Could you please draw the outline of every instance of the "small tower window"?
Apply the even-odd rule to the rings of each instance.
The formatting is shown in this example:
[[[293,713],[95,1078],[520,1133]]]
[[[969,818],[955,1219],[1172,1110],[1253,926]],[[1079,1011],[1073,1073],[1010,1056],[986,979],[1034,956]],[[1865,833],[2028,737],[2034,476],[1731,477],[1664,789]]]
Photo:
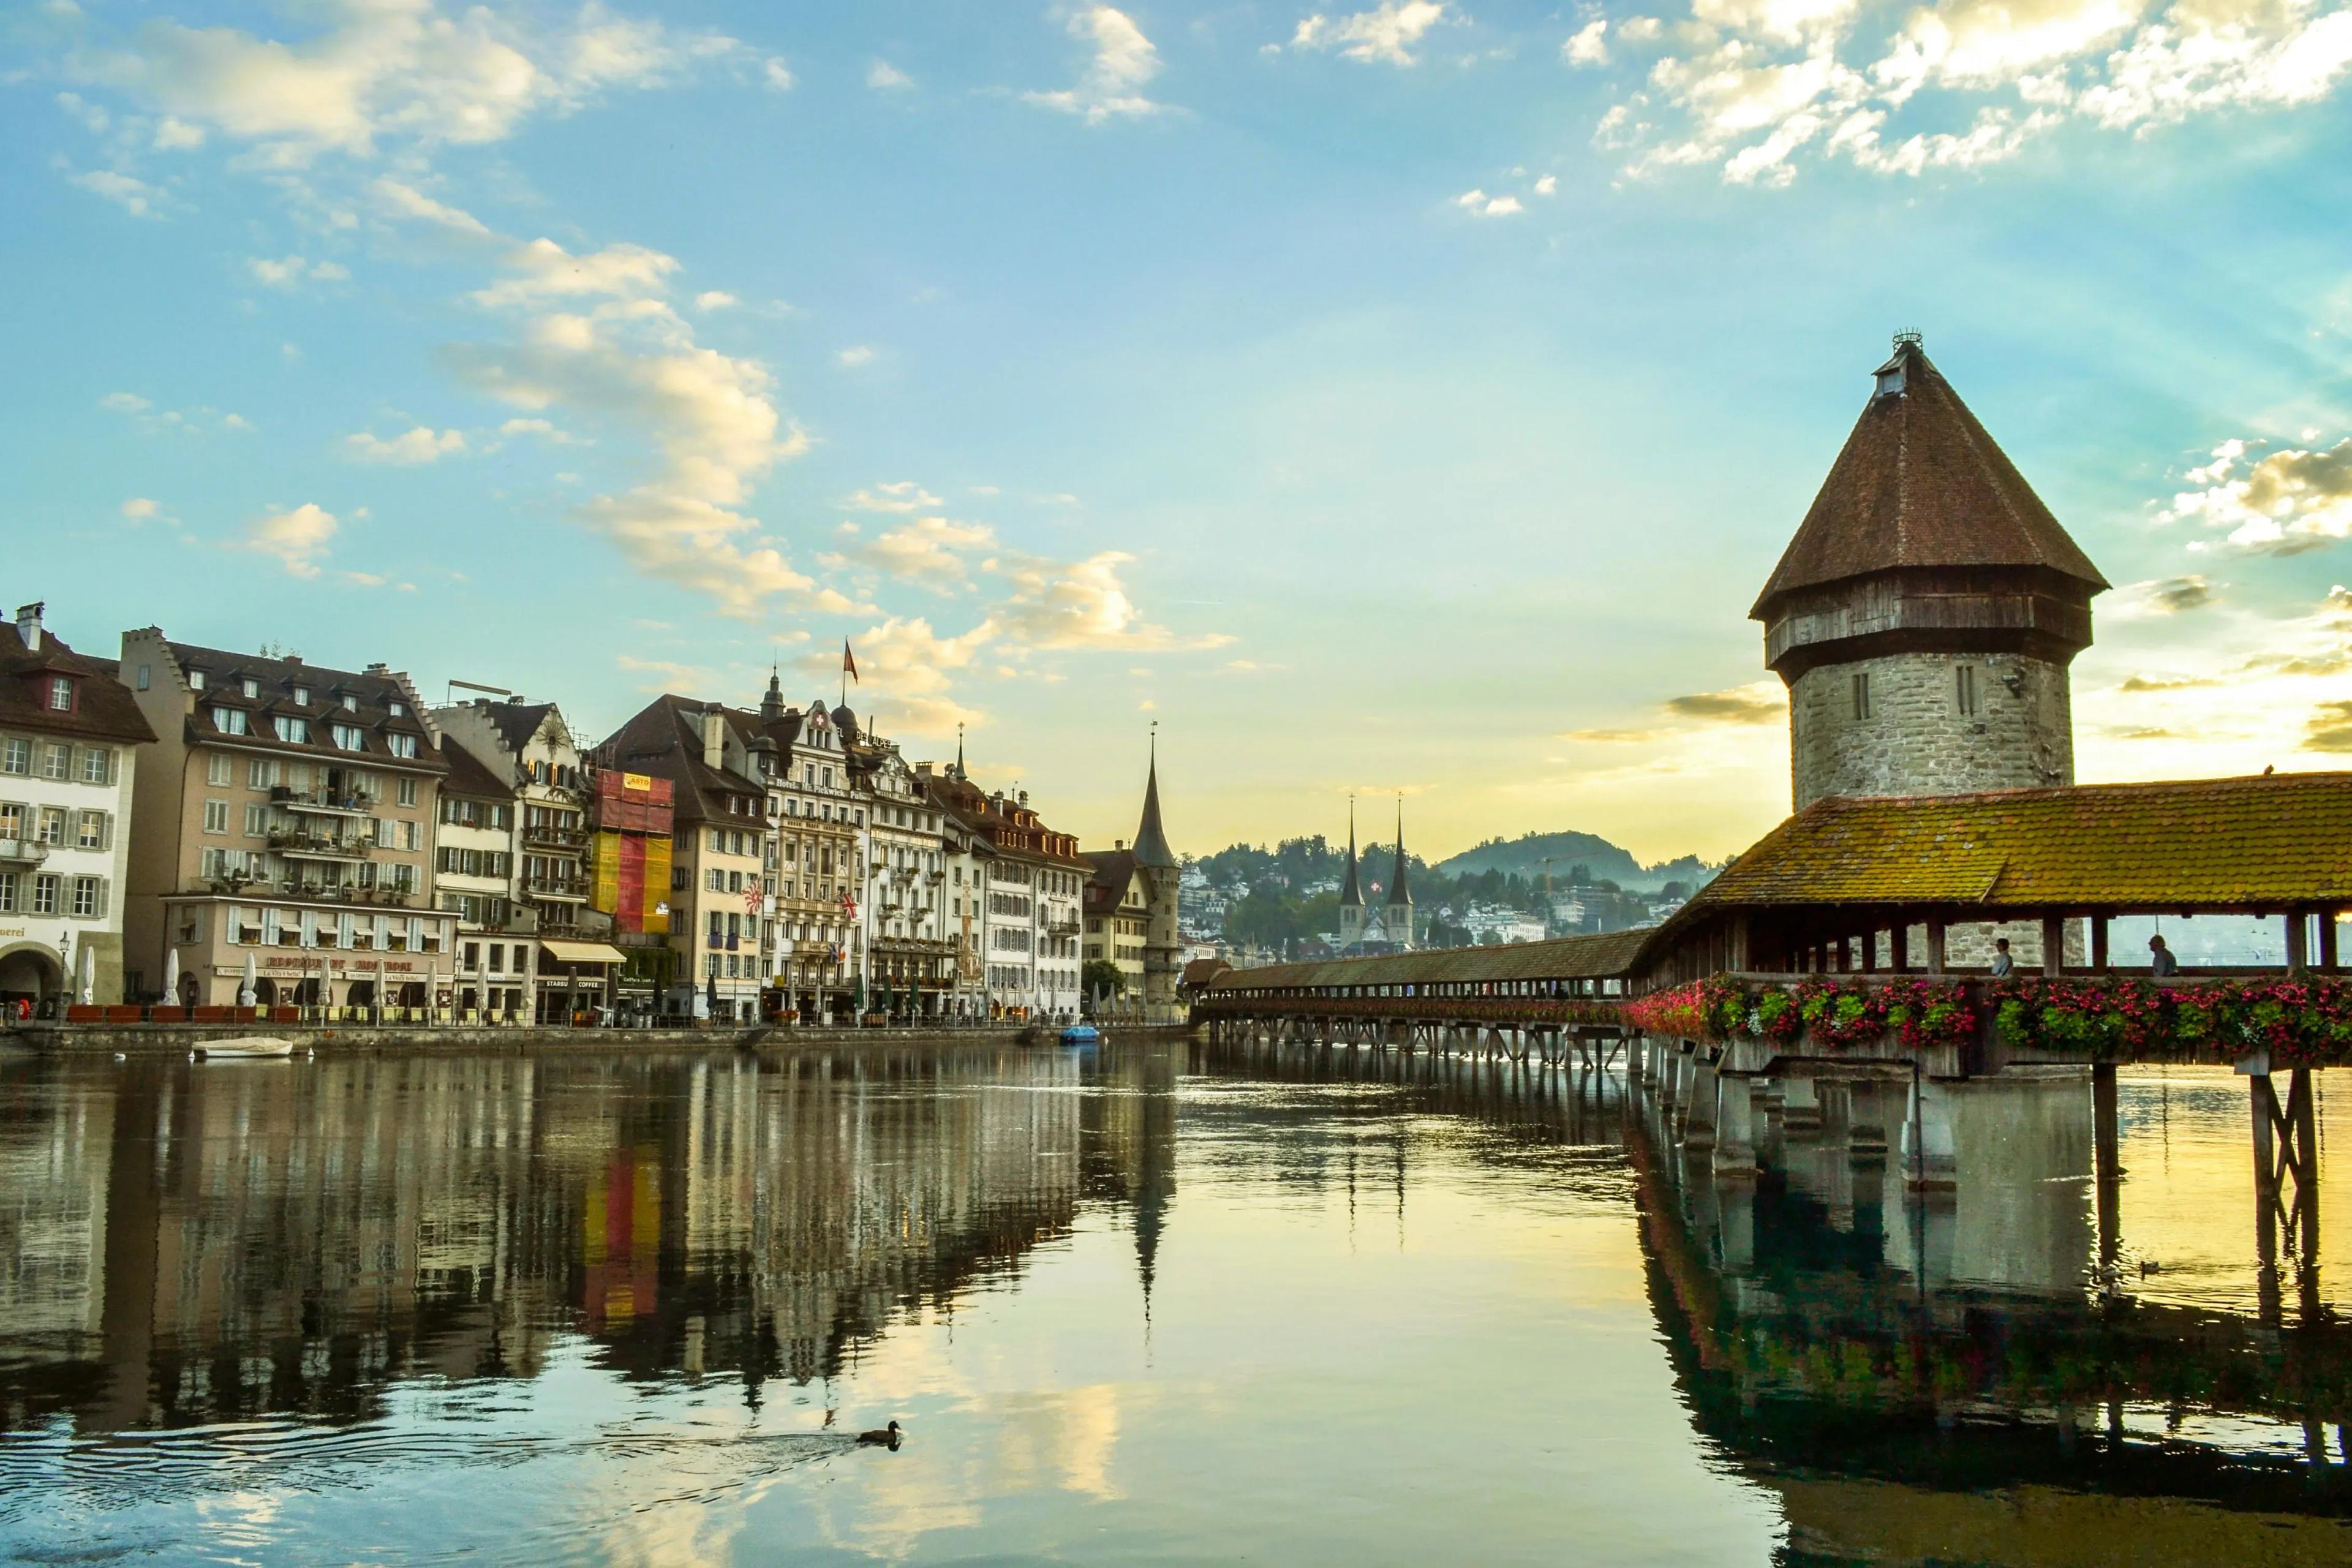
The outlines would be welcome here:
[[[1857,721],[1868,721],[1871,717],[1870,679],[1867,672],[1855,672],[1852,677],[1853,717]]]
[[[1956,666],[1956,700],[1958,710],[1962,716],[1973,716],[1979,711],[1978,672],[1975,666],[1965,664]]]

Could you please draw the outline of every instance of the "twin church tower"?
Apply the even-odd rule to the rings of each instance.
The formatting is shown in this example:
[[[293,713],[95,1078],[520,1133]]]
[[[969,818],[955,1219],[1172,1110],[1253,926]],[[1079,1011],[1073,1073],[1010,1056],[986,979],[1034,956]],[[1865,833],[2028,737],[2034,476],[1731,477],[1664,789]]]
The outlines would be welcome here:
[[[1750,615],[1765,626],[1766,663],[1789,687],[1794,809],[1827,796],[1926,795],[2071,784],[2074,778],[2068,665],[2092,640],[2091,598],[2110,586],[1929,361],[1916,333],[1903,333],[1875,376],[1871,398]]]

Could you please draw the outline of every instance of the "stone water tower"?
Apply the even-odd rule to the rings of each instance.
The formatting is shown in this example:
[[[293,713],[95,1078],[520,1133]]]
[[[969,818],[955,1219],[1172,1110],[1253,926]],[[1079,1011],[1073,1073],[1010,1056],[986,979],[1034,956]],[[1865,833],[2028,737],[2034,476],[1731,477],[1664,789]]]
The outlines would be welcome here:
[[[1918,335],[1904,333],[1876,373],[1870,400],[1750,615],[1765,625],[1766,663],[1789,687],[1794,809],[1827,796],[1922,795],[2066,784],[2074,783],[2069,662],[2092,641],[2091,598],[2109,585],[1924,353]]]

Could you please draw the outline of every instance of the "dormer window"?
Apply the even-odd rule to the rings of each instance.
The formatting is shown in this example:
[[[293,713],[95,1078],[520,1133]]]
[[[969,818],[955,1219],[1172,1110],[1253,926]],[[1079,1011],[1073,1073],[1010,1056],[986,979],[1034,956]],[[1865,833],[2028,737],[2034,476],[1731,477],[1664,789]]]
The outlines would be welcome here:
[[[311,696],[310,689],[307,686],[298,685],[292,688],[292,700],[297,706],[307,707],[310,705]]]
[[[187,680],[191,690],[204,690],[206,686],[205,673],[200,669],[189,669],[187,673]]]
[[[341,708],[347,711],[357,711],[359,706],[355,695],[346,693],[341,697]]]
[[[310,738],[307,720],[300,717],[279,715],[274,721],[277,736],[282,742],[298,744],[308,744]]]
[[[215,706],[211,710],[211,716],[216,731],[225,735],[244,735],[248,733],[247,715],[241,710]]]
[[[259,694],[257,679],[247,677],[241,679],[240,685],[244,696],[248,699],[257,699]]]
[[[364,736],[361,729],[353,725],[337,723],[331,726],[332,744],[338,749],[349,752],[360,752],[365,749]]]
[[[387,745],[392,755],[402,758],[414,759],[417,754],[417,742],[415,736],[404,733],[387,734]]]
[[[395,700],[387,702],[387,710],[392,717],[401,717],[405,716],[405,710],[404,704],[399,700]]]
[[[69,677],[58,676],[49,679],[48,707],[52,712],[72,712],[74,705],[74,682]]]

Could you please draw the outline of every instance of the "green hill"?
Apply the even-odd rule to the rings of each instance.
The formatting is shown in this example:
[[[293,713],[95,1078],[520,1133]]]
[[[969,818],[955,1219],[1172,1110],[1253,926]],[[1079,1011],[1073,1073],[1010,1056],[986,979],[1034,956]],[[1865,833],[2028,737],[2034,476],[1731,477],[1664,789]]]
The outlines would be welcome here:
[[[1569,832],[1530,833],[1514,840],[1494,839],[1438,863],[1433,869],[1451,877],[1479,874],[1491,869],[1521,876],[1539,884],[1544,871],[1543,859],[1549,856],[1555,886],[1566,885],[1572,867],[1583,865],[1595,881],[1611,880],[1628,889],[1654,890],[1672,879],[1697,885],[1710,879],[1718,868],[1691,855],[1647,868],[1641,865],[1628,851],[1593,834]]]

